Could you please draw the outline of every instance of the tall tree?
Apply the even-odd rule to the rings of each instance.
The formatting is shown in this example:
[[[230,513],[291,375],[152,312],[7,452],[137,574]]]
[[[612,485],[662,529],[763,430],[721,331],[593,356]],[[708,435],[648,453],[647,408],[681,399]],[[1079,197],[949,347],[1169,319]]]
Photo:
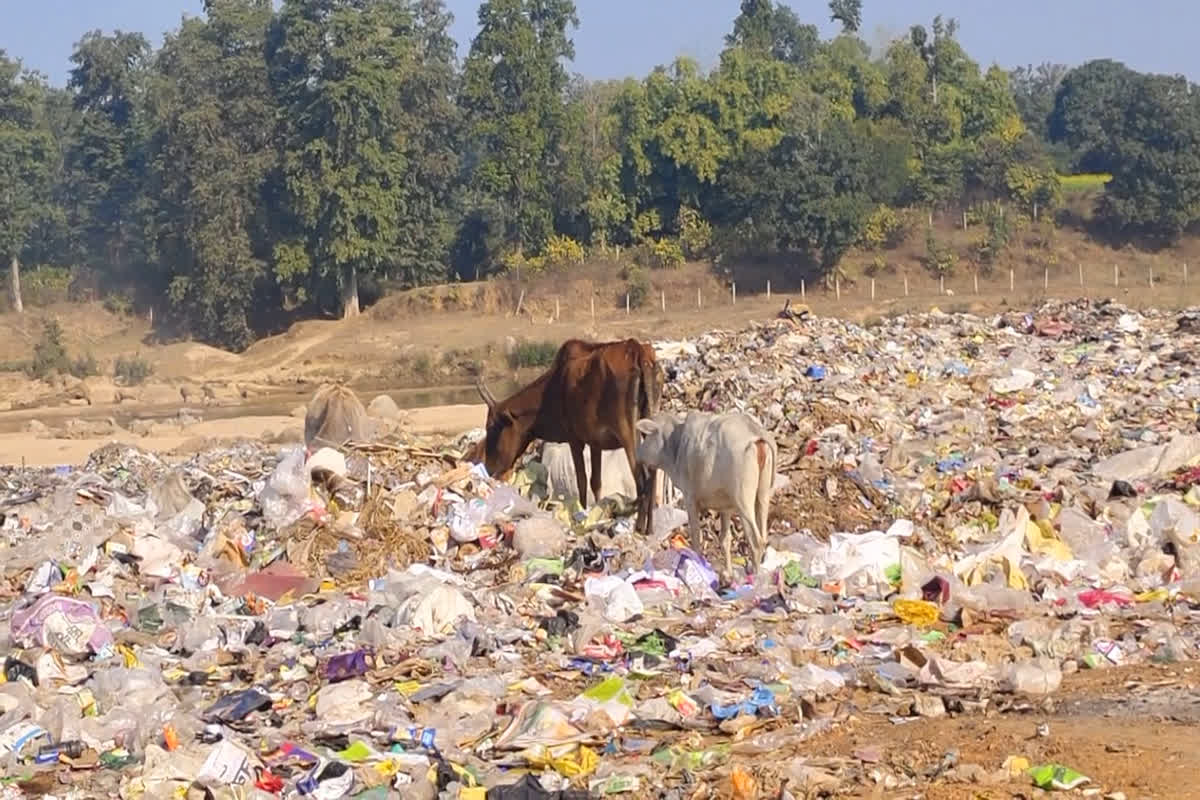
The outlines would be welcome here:
[[[819,34],[816,26],[802,23],[796,15],[788,6],[768,0],[742,0],[739,15],[735,18],[732,32],[726,36],[726,44],[730,47],[739,47],[799,66],[807,65],[819,48]]]
[[[829,4],[831,21],[840,22],[844,33],[855,34],[861,26],[861,0],[830,0]]]
[[[766,150],[749,150],[729,166],[722,183],[722,225],[736,231],[739,238],[761,254],[799,252],[807,253],[825,275],[836,268],[845,252],[857,241],[873,204],[871,152],[864,138],[865,130],[851,122],[835,119],[817,134],[806,115],[796,113],[789,119],[785,133],[776,146]]]
[[[1052,141],[1064,143],[1075,152],[1075,167],[1082,171],[1109,172],[1115,167],[1117,141],[1122,135],[1122,127],[1126,121],[1125,109],[1133,99],[1133,87],[1137,74],[1121,63],[1108,59],[1090,61],[1072,70],[1064,76],[1055,95],[1054,106],[1048,120],[1048,132]]]
[[[271,13],[270,0],[208,0],[207,19],[186,19],[178,33],[168,38],[156,61],[159,77],[151,97],[155,126],[152,156],[154,201],[156,205],[155,242],[172,311],[204,340],[236,348],[245,347],[252,339],[248,315],[256,303],[256,292],[268,275],[264,235],[268,213],[263,201],[263,185],[275,158],[271,140],[276,112],[271,101],[263,52]]]
[[[405,190],[409,166],[404,115],[405,90],[412,88],[420,57],[413,13],[404,0],[287,0],[272,34],[270,57],[274,90],[288,122],[283,163],[286,205],[293,223],[289,236],[275,247],[275,269],[280,281],[305,283],[319,298],[327,286],[338,288],[343,318],[359,314],[359,275],[383,271],[400,260],[411,193]]]
[[[78,245],[77,259],[104,268],[110,278],[120,281],[133,280],[135,268],[144,261],[143,235],[145,126],[143,117],[144,87],[151,46],[142,34],[117,31],[110,36],[94,31],[83,36],[71,58],[73,66],[67,86],[74,96],[75,118],[65,156],[66,180],[70,190],[70,217]]]
[[[1121,235],[1141,235],[1169,243],[1200,219],[1200,91],[1181,76],[1137,75],[1128,79],[1129,92],[1122,105],[1123,118],[1107,146],[1112,174],[1099,204],[1098,213]]]
[[[7,256],[10,270],[10,285],[14,309],[19,312],[24,311],[20,282],[20,258],[36,226],[46,213],[50,198],[54,143],[44,120],[45,85],[39,76],[23,71],[20,62],[9,59],[0,49],[0,257]]]
[[[568,126],[565,102],[568,75],[564,64],[574,58],[574,46],[568,31],[579,24],[573,0],[488,0],[479,5],[479,30],[465,62],[461,102],[468,118],[471,173],[477,191],[468,214],[469,223],[459,238],[489,239],[490,244],[462,245],[460,251],[481,254],[489,262],[500,254],[486,252],[495,248],[537,250],[553,231],[554,173],[561,162]]]
[[[1054,109],[1056,95],[1058,88],[1069,69],[1067,65],[1045,62],[1036,66],[1028,65],[1011,70],[1009,81],[1015,102],[1025,126],[1040,139],[1049,140],[1048,121]]]
[[[461,151],[463,136],[462,115],[455,101],[459,86],[455,43],[448,30],[453,20],[441,0],[416,0],[413,7],[416,60],[414,68],[400,87],[401,111],[399,123],[402,136],[405,165],[402,194],[405,199],[405,213],[401,219],[394,265],[406,285],[414,285],[445,279],[453,230],[451,214],[461,172]]]

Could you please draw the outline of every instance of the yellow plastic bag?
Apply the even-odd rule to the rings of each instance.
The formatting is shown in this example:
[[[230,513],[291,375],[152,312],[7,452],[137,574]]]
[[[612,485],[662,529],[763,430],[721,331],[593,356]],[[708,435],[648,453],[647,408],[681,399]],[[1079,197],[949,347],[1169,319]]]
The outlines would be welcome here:
[[[894,602],[893,607],[894,613],[904,622],[921,627],[929,627],[937,623],[940,613],[938,606],[933,603],[922,600],[911,600],[899,599]]]

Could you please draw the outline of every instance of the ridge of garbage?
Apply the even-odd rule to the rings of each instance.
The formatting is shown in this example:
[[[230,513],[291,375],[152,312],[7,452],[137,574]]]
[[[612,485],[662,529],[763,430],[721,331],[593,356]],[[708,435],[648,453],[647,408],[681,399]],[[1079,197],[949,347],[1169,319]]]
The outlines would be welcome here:
[[[985,316],[937,311],[895,315],[866,326],[797,310],[750,327],[652,344],[666,375],[664,409],[747,410],[773,432],[779,451],[768,551],[753,577],[722,586],[713,569],[714,529],[702,554],[686,543],[686,513],[672,503],[659,508],[648,537],[634,534],[631,497],[609,496],[585,510],[555,489],[573,484],[531,454],[508,484],[461,459],[480,434],[424,438],[384,426],[336,449],[317,423],[366,432],[364,406],[352,397],[353,424],[310,412],[309,449],[243,441],[177,461],[127,445],[101,447],[81,467],[0,470],[0,650],[0,797],[402,797],[445,798],[690,797],[697,781],[731,797],[817,796],[871,786],[917,789],[939,779],[1070,788],[1099,780],[1057,764],[945,762],[923,775],[886,758],[885,745],[834,757],[805,756],[804,745],[867,715],[891,720],[1011,712],[1053,702],[1071,672],[1122,665],[1175,663],[1195,658],[1200,590],[1200,369],[1196,362],[1200,312],[1135,311],[1114,301],[1078,300]]]

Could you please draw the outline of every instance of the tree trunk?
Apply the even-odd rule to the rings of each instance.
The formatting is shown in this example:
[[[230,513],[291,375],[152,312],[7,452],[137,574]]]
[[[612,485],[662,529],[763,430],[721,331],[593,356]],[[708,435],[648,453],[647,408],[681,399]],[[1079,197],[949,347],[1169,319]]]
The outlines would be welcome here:
[[[342,290],[343,319],[355,317],[360,314],[356,266],[346,266]]]
[[[18,257],[15,253],[11,258],[10,268],[11,274],[11,288],[13,299],[13,304],[14,310],[18,313],[23,313],[23,303],[20,282],[19,261]]]

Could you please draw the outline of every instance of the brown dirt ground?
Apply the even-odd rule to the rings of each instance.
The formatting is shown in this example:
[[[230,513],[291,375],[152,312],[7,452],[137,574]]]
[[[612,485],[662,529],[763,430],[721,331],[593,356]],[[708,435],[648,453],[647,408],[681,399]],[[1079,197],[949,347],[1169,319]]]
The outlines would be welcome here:
[[[882,749],[881,765],[921,774],[941,763],[949,750],[957,751],[957,763],[978,765],[991,774],[999,771],[1008,756],[1023,756],[1034,765],[1059,762],[1092,778],[1088,788],[1124,792],[1128,798],[1169,798],[1181,800],[1200,797],[1194,769],[1200,754],[1200,741],[1195,734],[1200,715],[1200,671],[1195,663],[1182,663],[1163,666],[1131,666],[1080,672],[1065,677],[1061,690],[1053,696],[1053,710],[1045,711],[1037,700],[1030,703],[1028,711],[954,716],[897,724],[875,715],[857,715],[831,734],[806,743],[804,755],[846,757],[868,745]],[[1038,796],[1025,776],[996,784],[964,783],[938,779],[922,784],[923,793],[911,790],[890,792],[874,787],[852,797],[892,798],[920,796],[933,800],[956,798],[994,799]],[[1049,724],[1049,735],[1044,738],[1035,735],[1039,723]],[[1054,794],[1079,797],[1079,790]]]

